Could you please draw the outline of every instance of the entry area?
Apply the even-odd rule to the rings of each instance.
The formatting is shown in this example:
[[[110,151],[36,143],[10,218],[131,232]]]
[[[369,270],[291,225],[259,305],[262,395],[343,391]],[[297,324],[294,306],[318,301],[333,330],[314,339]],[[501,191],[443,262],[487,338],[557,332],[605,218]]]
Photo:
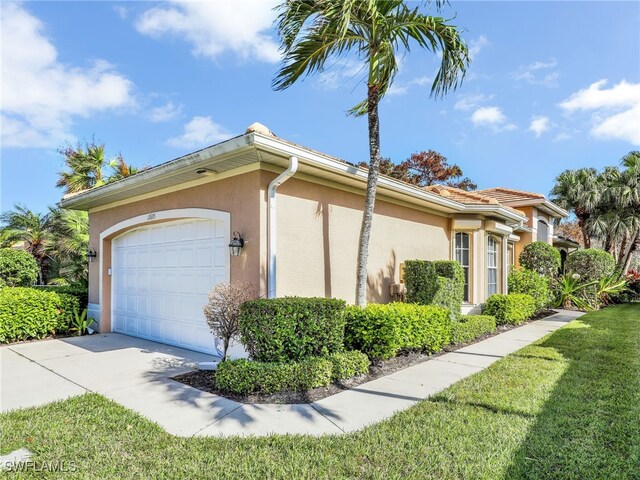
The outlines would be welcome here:
[[[116,332],[206,353],[216,354],[215,341],[204,319],[203,307],[207,301],[207,295],[213,286],[222,281],[229,281],[230,271],[228,246],[229,240],[229,221],[208,219],[183,219],[144,226],[130,230],[114,239],[112,245],[112,329]]]

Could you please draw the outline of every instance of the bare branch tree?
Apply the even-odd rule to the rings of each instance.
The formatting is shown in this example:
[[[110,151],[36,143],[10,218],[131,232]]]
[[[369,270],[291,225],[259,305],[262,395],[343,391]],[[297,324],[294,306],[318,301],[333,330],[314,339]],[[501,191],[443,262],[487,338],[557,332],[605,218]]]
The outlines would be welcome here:
[[[253,285],[248,282],[232,282],[234,283],[221,282],[214,287],[209,294],[208,298],[208,302],[204,307],[204,313],[207,323],[213,334],[223,340],[223,361],[227,361],[227,352],[232,339],[236,339],[239,333],[239,326],[240,306],[246,301],[256,297],[255,291]]]

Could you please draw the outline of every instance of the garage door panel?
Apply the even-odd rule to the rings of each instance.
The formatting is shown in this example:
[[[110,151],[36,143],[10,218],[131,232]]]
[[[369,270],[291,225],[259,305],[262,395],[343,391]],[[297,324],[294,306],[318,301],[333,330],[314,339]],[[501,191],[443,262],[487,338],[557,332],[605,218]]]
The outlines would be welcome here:
[[[229,280],[228,224],[222,221],[204,220],[183,220],[164,224],[158,224],[130,232],[114,240],[113,305],[114,330],[124,333],[215,354],[215,340],[204,320],[203,307],[207,300],[207,294],[216,283]]]

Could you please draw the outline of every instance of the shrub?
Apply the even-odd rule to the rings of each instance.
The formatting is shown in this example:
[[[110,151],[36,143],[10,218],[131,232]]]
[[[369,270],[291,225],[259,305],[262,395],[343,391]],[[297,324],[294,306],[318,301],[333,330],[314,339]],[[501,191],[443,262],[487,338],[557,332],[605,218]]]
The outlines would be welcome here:
[[[1,278],[0,279],[0,289],[1,289],[7,286],[6,282]]]
[[[39,272],[39,268],[37,263],[33,256],[23,250],[18,250],[10,248],[0,249],[0,277],[5,281],[8,286],[15,287],[29,286],[36,282]]]
[[[5,288],[0,291],[0,343],[5,343],[30,339],[42,338],[54,333],[67,331],[74,311],[78,306],[77,300],[73,296],[59,295],[53,292],[40,291],[29,288],[17,287],[15,288]]]
[[[492,295],[488,298],[482,314],[494,316],[498,324],[510,324],[517,325],[533,316],[536,310],[536,302],[532,295],[511,293],[512,294],[496,294]]]
[[[437,284],[437,275],[435,265],[431,262],[423,260],[409,260],[405,262],[404,278],[406,289],[406,298],[409,303],[417,303],[425,305],[431,304],[438,287]]]
[[[51,291],[60,294],[64,294],[71,295],[77,298],[79,305],[82,309],[86,308],[88,304],[88,289],[86,286],[78,284],[72,284],[70,285],[58,286],[54,285],[40,286],[34,287],[39,290],[46,291]]]
[[[246,359],[232,360],[220,363],[215,373],[216,386],[222,391],[239,394],[258,393],[273,393],[284,390],[304,391],[317,387],[326,386],[331,382],[332,370],[332,363],[328,358],[310,357],[298,362],[280,363],[251,361]]]
[[[410,260],[405,263],[405,281],[407,302],[425,305],[438,305],[448,309],[452,320],[455,321],[460,315],[464,292],[464,270],[457,261],[440,261]]]
[[[208,301],[204,308],[204,315],[207,323],[214,336],[222,339],[223,343],[223,348],[222,357],[224,362],[227,358],[227,352],[232,339],[237,339],[240,333],[239,328],[240,306],[246,301],[256,297],[252,284],[245,282],[233,282],[235,283],[219,282],[211,291],[208,296]]]
[[[492,332],[496,330],[497,326],[495,317],[488,315],[467,315],[461,317],[459,322],[452,324],[451,343],[453,344],[466,343],[470,342],[484,334]]]
[[[584,283],[594,281],[598,281],[613,274],[616,264],[614,257],[609,253],[603,250],[592,248],[574,251],[568,255],[565,264],[565,270],[568,276],[576,274],[580,276],[580,281]]]
[[[561,259],[560,252],[552,246],[544,242],[537,241],[527,244],[524,248],[519,257],[520,264],[525,268],[542,274],[549,277],[555,277],[558,273],[561,266]]]
[[[241,339],[252,359],[265,362],[283,362],[328,354],[341,351],[343,347],[345,324],[345,301],[336,299],[285,297],[285,298],[249,300],[241,306],[240,327]]]
[[[451,324],[448,311],[442,307],[431,305],[422,305],[398,303],[385,304],[371,304],[364,308],[354,307],[348,307],[346,317],[345,344],[348,348],[364,352],[371,358],[387,359],[395,356],[402,350],[419,350],[429,352],[437,352],[450,342]]]
[[[332,354],[327,357],[332,362],[332,369],[331,380],[335,381],[348,379],[352,377],[362,375],[368,372],[370,361],[366,354],[354,350],[352,351],[340,352]]]
[[[523,269],[512,269],[509,274],[508,279],[508,289],[509,293],[529,294],[536,300],[536,308],[538,311],[550,305],[553,299],[553,295],[551,290],[549,278],[541,275],[533,270]]]

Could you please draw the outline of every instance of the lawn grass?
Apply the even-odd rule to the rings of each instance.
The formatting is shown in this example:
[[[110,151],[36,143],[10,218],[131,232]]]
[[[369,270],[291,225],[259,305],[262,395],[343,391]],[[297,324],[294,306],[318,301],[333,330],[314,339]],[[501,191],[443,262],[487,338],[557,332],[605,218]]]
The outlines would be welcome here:
[[[155,424],[98,395],[90,394],[38,408],[12,412],[0,416],[0,455],[25,446],[35,453],[35,462],[76,462],[77,470],[63,478],[315,478],[554,479],[599,479],[640,478],[640,304],[612,307],[592,313],[406,411],[355,434],[328,437],[282,436],[249,439],[181,438],[170,436]],[[60,478],[60,473],[22,472],[23,478]]]

